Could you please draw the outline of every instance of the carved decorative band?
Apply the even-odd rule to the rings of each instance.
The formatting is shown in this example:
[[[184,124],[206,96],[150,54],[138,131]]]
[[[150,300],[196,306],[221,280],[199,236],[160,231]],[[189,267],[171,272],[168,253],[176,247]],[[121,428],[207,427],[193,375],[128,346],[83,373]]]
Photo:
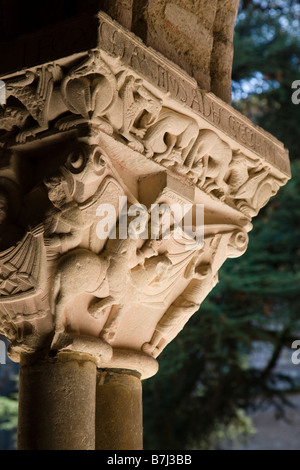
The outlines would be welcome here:
[[[12,343],[11,354],[15,357],[48,347],[55,351],[89,354],[100,368],[130,369],[138,372],[143,380],[157,372],[156,358],[198,309],[218,281],[218,271],[227,258],[241,256],[247,248],[250,221],[287,180],[290,174],[288,156],[283,145],[213,95],[199,90],[195,81],[175,66],[104,15],[100,14],[100,46],[79,57],[67,58],[3,78],[6,90],[6,105],[0,106],[0,138],[1,160],[0,181],[0,330]],[[206,201],[203,244],[194,243],[194,224],[198,228],[197,207]],[[178,225],[183,221],[182,237],[176,237]],[[25,174],[37,174],[27,186]],[[139,237],[128,235],[134,226]],[[37,171],[31,171],[35,162],[39,165]],[[149,234],[153,225],[155,237]]]
[[[164,92],[198,114],[207,121],[243,146],[255,153],[290,177],[290,167],[288,153],[282,144],[262,129],[255,126],[250,121],[212,94],[199,89],[195,81],[177,66],[153,50],[147,47],[134,35],[124,29],[104,13],[99,13],[100,22],[99,33],[99,47],[113,56],[119,57],[124,65],[128,66]]]

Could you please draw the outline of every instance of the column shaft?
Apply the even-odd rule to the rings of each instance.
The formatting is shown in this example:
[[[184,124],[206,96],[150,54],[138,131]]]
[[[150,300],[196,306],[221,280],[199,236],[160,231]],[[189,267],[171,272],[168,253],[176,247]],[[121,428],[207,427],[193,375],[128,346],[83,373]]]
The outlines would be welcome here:
[[[142,386],[141,381],[137,376],[133,375],[128,371],[112,371],[98,370],[97,381],[96,404],[96,450],[141,450],[143,446],[142,399]]]
[[[93,450],[95,445],[95,406],[96,364],[88,358],[67,353],[61,353],[57,358],[40,361],[30,365],[25,363],[21,364],[20,373],[19,396],[18,450]]]

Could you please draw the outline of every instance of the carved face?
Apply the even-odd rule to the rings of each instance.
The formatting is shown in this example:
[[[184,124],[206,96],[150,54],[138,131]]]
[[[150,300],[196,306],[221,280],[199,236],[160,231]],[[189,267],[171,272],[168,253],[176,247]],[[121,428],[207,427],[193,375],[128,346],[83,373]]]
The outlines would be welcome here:
[[[60,208],[66,203],[68,199],[67,196],[67,187],[65,183],[64,178],[60,175],[58,176],[54,176],[47,178],[44,179],[44,183],[47,188],[48,192],[48,197],[55,207]]]
[[[82,202],[88,198],[96,189],[99,185],[101,181],[100,177],[104,175],[107,168],[106,160],[106,156],[99,147],[90,147],[83,144],[79,151],[73,152],[69,155],[65,165],[60,168],[64,179],[68,185],[68,189],[74,200]]]

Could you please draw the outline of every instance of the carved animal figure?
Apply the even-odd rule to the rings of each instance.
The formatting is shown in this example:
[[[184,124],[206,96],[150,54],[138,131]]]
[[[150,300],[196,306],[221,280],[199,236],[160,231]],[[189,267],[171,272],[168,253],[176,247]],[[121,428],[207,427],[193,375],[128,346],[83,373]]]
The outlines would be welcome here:
[[[37,70],[36,74],[28,70],[25,75],[6,81],[6,92],[7,100],[11,95],[18,100],[25,108],[30,116],[36,121],[37,125],[23,130],[16,138],[17,142],[25,142],[27,138],[48,129],[51,121],[67,110],[61,96],[60,90],[55,87],[55,82],[61,78],[62,72],[60,67],[56,63],[41,67]],[[19,116],[16,116],[16,125],[19,126]],[[39,83],[34,84],[37,78]]]
[[[163,108],[156,122],[147,129],[144,139],[144,143],[147,157],[153,157],[158,162],[167,161],[171,164],[184,162],[195,142],[199,132],[199,128],[196,122],[191,118],[178,113],[172,110]]]
[[[225,142],[214,132],[210,130],[205,129],[200,131],[194,146],[184,162],[185,167],[188,169],[192,169],[195,165],[195,161],[197,162],[202,161],[202,174],[198,185],[209,192],[214,192],[217,197],[224,199],[227,192],[227,185],[225,181],[225,177],[232,159],[232,151],[229,145]]]
[[[162,106],[159,100],[143,86],[143,81],[129,75],[121,87],[118,99],[115,104],[107,114],[110,120],[113,124],[128,141],[128,145],[135,150],[140,152],[144,152],[144,144],[137,138],[143,138],[147,128],[156,121]],[[121,79],[117,80],[120,84]]]
[[[148,259],[144,259],[144,261],[126,273],[127,279],[126,286],[134,285],[136,289],[136,295],[142,299],[145,293],[145,290],[150,286],[152,295],[154,295],[155,291],[161,291],[162,285],[168,282],[168,277],[169,269],[172,263],[168,257],[164,255],[155,255]],[[114,315],[110,315],[100,335],[105,339],[109,341],[113,340],[121,320],[123,312],[123,306],[122,303],[120,307]],[[102,309],[110,304],[104,301],[97,305]],[[120,294],[118,297],[119,302],[121,302]],[[139,257],[141,257],[141,251],[139,251]],[[110,276],[110,282],[114,279]],[[115,278],[113,282],[117,282]],[[125,294],[122,291],[122,296]]]
[[[67,129],[71,127],[87,120],[92,121],[100,125],[105,132],[112,134],[112,128],[103,117],[115,101],[117,97],[117,82],[115,76],[106,64],[101,58],[99,51],[91,51],[87,59],[81,64],[73,68],[62,81],[61,86],[61,93],[66,106],[74,115],[70,117],[62,118],[56,125],[61,129]]]
[[[252,217],[257,215],[258,211],[268,202],[271,197],[277,193],[278,189],[283,182],[273,177],[270,177],[270,166],[257,160],[251,160],[239,153],[234,156],[230,166],[231,171],[228,180],[231,190],[231,195],[234,199],[237,208],[243,212],[248,216]]]
[[[27,119],[30,115],[28,111],[25,109],[14,107],[4,107],[0,112],[0,129],[6,130],[7,131],[11,131],[15,127],[22,128],[25,123]]]
[[[59,347],[60,341],[64,334],[67,326],[65,323],[65,310],[69,303],[82,293],[92,293],[96,296],[100,296],[97,291],[100,289],[105,278],[109,265],[109,261],[104,257],[98,255],[88,250],[78,248],[69,252],[61,257],[57,266],[51,293],[52,312],[55,312],[55,333],[52,345],[53,350]]]

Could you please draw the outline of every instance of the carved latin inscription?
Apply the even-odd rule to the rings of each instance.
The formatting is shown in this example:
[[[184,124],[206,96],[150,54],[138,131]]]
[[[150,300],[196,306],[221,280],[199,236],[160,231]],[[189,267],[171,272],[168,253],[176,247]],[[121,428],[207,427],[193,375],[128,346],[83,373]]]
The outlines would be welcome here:
[[[132,68],[151,83],[200,115],[216,127],[232,137],[238,142],[253,151],[290,176],[289,162],[286,151],[280,142],[261,130],[257,130],[250,121],[241,116],[230,107],[226,105],[212,94],[204,92],[198,88],[195,81],[159,54],[143,45],[141,41],[125,30],[103,13],[100,13],[99,42],[99,47],[112,55],[121,59],[123,64]]]

